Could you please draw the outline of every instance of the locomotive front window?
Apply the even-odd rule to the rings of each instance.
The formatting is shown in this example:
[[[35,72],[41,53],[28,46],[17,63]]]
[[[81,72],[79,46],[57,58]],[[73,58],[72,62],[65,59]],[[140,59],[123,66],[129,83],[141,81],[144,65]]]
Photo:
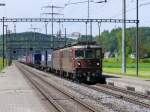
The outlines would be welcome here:
[[[96,58],[100,58],[101,57],[100,53],[100,49],[97,49],[96,52]]]
[[[84,58],[84,51],[82,50],[77,50],[75,53],[76,58]]]
[[[85,50],[85,58],[95,58],[95,50],[93,49],[89,49]]]

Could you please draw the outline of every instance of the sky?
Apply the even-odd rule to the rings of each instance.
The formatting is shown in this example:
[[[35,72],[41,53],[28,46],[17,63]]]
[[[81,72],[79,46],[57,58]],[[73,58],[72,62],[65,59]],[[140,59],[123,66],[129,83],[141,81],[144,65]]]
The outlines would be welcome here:
[[[0,3],[4,3],[7,5],[4,7],[0,7],[0,18],[4,17],[11,18],[28,18],[35,17],[33,18],[46,17],[50,17],[50,15],[48,16],[40,14],[42,13],[46,13],[50,12],[50,9],[42,9],[43,6],[51,5],[53,4],[54,5],[63,7],[65,4],[70,3],[78,2],[83,1],[87,1],[85,0],[0,0]],[[107,0],[107,3],[96,4],[96,3],[91,2],[90,5],[90,18],[109,19],[121,19],[122,17],[121,12],[122,14],[122,0]],[[87,18],[87,3],[81,3],[83,4],[73,5],[69,5],[63,9],[56,9],[55,12],[58,12],[64,14],[63,16],[59,16],[59,17],[70,18]],[[149,15],[150,7],[150,0],[139,0],[140,7],[139,8],[139,12],[140,26],[150,26],[150,13]],[[64,28],[67,28],[67,33],[80,32],[81,34],[85,34],[85,23],[61,23],[60,25],[55,23],[54,25],[55,27],[55,34],[60,28],[64,33]],[[40,28],[36,31],[38,32],[45,33],[44,23],[16,23],[17,28],[17,32],[21,32],[32,31],[31,26],[33,27]],[[136,19],[136,12],[135,8],[136,6],[136,0],[126,0],[127,8],[127,19]],[[105,30],[109,30],[109,31],[114,28],[120,27],[122,26],[121,22],[120,24],[110,23],[102,23],[101,26],[101,31]],[[97,24],[93,24],[93,34],[96,35],[98,34],[98,26]],[[9,29],[13,31],[14,22],[7,25],[9,25]],[[49,22],[48,27],[48,32],[50,35],[51,31],[51,27]],[[135,26],[135,24],[128,24],[127,27]],[[103,1],[101,0],[94,0],[95,2],[99,1]],[[0,32],[2,32],[2,27],[1,25]],[[88,27],[88,29],[88,34],[90,31]]]

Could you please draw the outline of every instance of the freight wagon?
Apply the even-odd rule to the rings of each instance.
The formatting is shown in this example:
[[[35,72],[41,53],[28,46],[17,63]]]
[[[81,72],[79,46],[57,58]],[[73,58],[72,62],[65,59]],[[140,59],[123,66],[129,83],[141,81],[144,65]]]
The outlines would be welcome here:
[[[52,67],[53,69],[52,64],[52,56],[53,50],[51,49],[47,50],[45,50],[41,52],[42,57],[41,64],[41,69],[47,71],[52,71]]]

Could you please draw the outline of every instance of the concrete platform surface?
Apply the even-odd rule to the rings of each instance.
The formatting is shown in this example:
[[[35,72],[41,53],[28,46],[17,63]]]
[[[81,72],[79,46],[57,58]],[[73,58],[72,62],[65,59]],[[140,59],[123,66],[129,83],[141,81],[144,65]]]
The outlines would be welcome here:
[[[129,90],[142,93],[148,95],[150,95],[150,80],[146,80],[134,77],[125,76],[121,76],[112,74],[104,73],[105,77],[106,75],[106,80],[107,84],[113,85],[119,87]]]
[[[15,66],[16,65],[12,65],[4,70],[0,73],[0,112],[47,112],[46,105],[45,107],[41,100],[38,96],[38,95],[30,85],[25,79],[21,73]]]

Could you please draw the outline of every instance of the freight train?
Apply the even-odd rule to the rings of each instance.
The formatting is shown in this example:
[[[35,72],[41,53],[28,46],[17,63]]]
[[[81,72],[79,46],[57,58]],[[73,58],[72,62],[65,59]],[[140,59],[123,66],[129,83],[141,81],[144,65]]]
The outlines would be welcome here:
[[[53,72],[58,75],[65,78],[81,82],[104,82],[105,80],[105,79],[102,74],[102,62],[103,58],[102,47],[101,47],[94,42],[87,43],[81,42],[76,44],[62,48],[53,50],[52,49],[44,51],[37,53],[31,53],[26,56],[26,59],[22,59],[24,60],[22,62],[28,65],[33,66],[39,69],[44,70],[51,72]]]

